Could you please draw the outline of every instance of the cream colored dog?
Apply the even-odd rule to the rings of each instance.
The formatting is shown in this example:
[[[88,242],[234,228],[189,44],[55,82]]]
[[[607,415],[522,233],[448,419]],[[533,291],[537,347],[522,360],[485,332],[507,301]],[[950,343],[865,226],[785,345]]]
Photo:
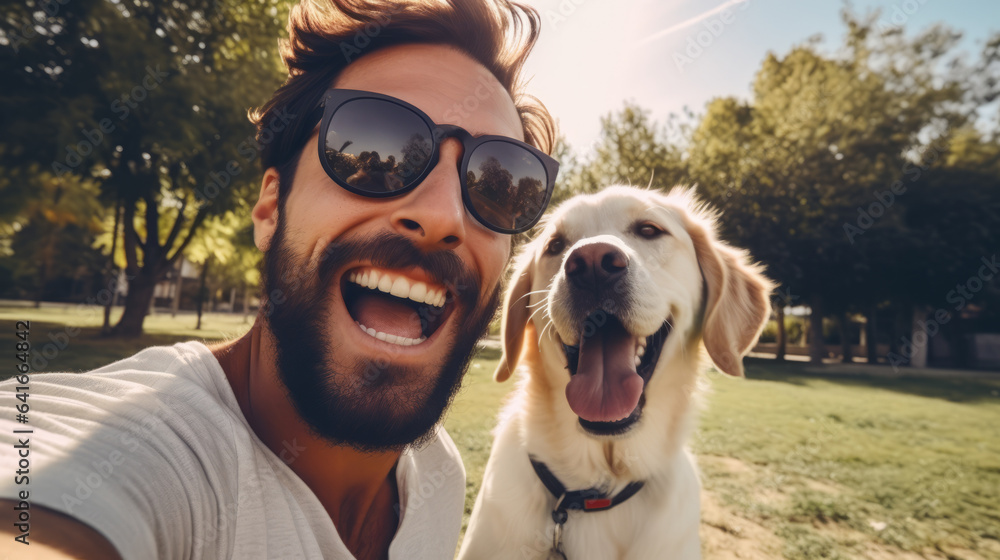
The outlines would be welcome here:
[[[684,444],[693,422],[693,400],[702,363],[701,343],[718,369],[732,376],[743,376],[742,358],[755,342],[768,317],[771,284],[745,254],[722,243],[716,237],[713,214],[697,203],[691,190],[675,189],[668,193],[615,185],[596,194],[573,197],[548,216],[542,231],[519,255],[505,303],[502,331],[504,353],[494,379],[504,382],[518,366],[522,372],[518,387],[503,410],[484,478],[459,555],[462,560],[559,558],[578,559],[699,559],[699,483],[696,467]]]

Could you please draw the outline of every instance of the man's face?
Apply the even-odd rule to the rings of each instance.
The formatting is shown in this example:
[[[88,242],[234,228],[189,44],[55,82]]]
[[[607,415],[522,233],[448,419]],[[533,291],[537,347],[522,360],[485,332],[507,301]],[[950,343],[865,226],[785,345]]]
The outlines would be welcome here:
[[[376,200],[351,193],[335,184],[321,168],[314,134],[302,151],[289,196],[280,217],[272,202],[264,203],[269,179],[254,211],[255,237],[265,253],[265,289],[270,299],[268,325],[276,347],[278,370],[294,405],[314,432],[325,438],[367,450],[397,449],[426,435],[440,417],[459,385],[475,347],[499,304],[500,277],[510,254],[510,236],[489,231],[471,216],[463,205],[458,169],[462,147],[455,138],[443,141],[438,164],[416,189],[400,197]],[[426,112],[436,123],[460,125],[474,135],[497,134],[524,140],[519,118],[509,95],[487,70],[467,56],[443,46],[409,45],[385,49],[362,57],[342,72],[334,87],[376,92],[400,98]],[[416,302],[362,286],[357,282],[374,272],[402,285],[425,284],[427,293],[443,292],[444,306]]]

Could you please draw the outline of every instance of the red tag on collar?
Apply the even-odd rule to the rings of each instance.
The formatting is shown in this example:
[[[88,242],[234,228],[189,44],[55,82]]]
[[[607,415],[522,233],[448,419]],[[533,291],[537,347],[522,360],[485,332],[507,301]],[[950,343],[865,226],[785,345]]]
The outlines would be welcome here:
[[[584,501],[584,506],[585,510],[589,510],[596,509],[606,508],[611,506],[611,499],[604,498],[606,499],[590,499]]]

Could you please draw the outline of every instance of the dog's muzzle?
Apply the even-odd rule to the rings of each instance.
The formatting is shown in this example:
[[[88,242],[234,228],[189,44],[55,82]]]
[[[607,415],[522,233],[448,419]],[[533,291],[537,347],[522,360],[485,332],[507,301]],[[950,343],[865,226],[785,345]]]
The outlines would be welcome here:
[[[565,260],[564,269],[568,281],[574,290],[586,293],[593,293],[598,297],[610,291],[614,292],[617,284],[625,281],[629,263],[629,259],[622,250],[608,243],[596,242],[578,247],[569,254]]]
[[[623,250],[609,242],[593,242],[576,247],[567,256],[563,265],[566,293],[565,304],[572,324],[577,325],[578,343],[563,346],[571,379],[566,388],[566,397],[571,408],[580,418],[581,425],[590,432],[603,435],[621,433],[637,421],[641,410],[645,385],[651,375],[668,330],[667,322],[652,336],[636,336],[625,327],[631,306],[629,288],[629,258]]]

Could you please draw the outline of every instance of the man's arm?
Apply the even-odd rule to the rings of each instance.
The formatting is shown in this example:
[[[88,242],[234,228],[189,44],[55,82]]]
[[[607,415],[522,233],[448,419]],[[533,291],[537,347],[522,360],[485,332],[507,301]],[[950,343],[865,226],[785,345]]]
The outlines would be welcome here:
[[[32,505],[31,510],[31,529],[28,540],[30,544],[25,545],[13,539],[20,533],[15,531],[12,523],[2,521],[7,518],[0,513],[0,560],[17,559],[58,560],[66,559],[87,560],[123,560],[114,546],[100,533],[77,519],[38,505]],[[11,513],[18,502],[0,497],[0,512]]]

